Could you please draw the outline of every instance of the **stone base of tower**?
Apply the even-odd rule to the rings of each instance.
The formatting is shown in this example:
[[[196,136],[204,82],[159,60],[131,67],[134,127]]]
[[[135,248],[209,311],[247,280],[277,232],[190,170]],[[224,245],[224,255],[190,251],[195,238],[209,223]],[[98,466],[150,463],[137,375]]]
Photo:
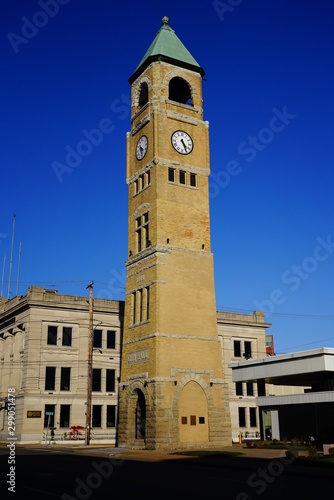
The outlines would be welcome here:
[[[172,380],[152,380],[139,378],[127,384],[121,382],[120,389],[119,421],[118,428],[118,446],[133,449],[164,450],[211,448],[232,445],[230,414],[228,400],[228,387],[224,382],[216,381],[208,384],[200,374],[193,372],[189,372],[178,381]]]

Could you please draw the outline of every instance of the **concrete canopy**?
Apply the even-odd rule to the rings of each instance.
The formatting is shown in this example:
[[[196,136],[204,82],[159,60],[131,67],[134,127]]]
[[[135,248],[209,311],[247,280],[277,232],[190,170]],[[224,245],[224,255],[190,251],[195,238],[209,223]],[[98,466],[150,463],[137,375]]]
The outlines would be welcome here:
[[[315,390],[333,390],[334,370],[334,348],[319,348],[316,349],[269,357],[238,362],[229,365],[232,370],[232,378],[233,382],[237,382],[263,380],[267,383],[278,385],[311,386]]]

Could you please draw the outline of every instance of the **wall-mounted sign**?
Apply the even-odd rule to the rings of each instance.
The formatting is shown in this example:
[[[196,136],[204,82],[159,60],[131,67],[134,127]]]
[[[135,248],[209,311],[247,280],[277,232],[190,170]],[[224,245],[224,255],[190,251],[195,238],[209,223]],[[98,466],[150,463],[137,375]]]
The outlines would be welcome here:
[[[135,364],[148,361],[150,358],[149,352],[149,348],[133,352],[128,354],[128,365]]]
[[[27,418],[41,418],[42,411],[38,411],[34,410],[36,411],[27,411]]]

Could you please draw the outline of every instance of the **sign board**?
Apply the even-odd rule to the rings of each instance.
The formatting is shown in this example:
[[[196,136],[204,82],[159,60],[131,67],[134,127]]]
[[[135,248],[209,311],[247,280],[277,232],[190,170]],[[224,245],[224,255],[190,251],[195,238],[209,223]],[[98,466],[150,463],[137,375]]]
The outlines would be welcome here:
[[[45,415],[47,416],[51,416],[55,413],[51,412],[45,412]]]
[[[42,411],[38,411],[34,410],[35,411],[27,411],[27,418],[41,418]]]
[[[136,364],[148,361],[150,358],[150,352],[149,348],[148,348],[133,352],[128,354],[128,365]]]

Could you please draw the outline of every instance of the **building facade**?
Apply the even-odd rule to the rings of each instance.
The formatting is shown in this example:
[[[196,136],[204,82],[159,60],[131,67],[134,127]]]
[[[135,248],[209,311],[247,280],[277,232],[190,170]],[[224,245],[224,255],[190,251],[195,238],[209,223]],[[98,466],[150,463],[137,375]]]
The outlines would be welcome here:
[[[233,382],[232,377],[232,371],[229,367],[230,363],[257,358],[261,358],[265,356],[266,350],[265,337],[266,339],[266,331],[271,325],[265,322],[264,313],[260,311],[254,311],[252,315],[217,311],[218,334],[221,341],[225,376],[229,389],[229,401],[232,431],[232,442],[239,442],[239,440],[256,439],[260,437],[260,427],[259,414],[256,402],[256,397],[267,393],[267,388],[252,381],[242,382]]]
[[[4,409],[10,395],[15,397],[15,434],[18,441],[27,442],[41,442],[48,431],[50,436],[53,428],[57,440],[68,438],[85,439],[88,387],[89,330],[90,311],[88,298],[63,295],[38,287],[30,287],[25,297],[16,297],[8,301],[2,301],[0,305],[0,398]],[[94,299],[93,319],[91,415],[92,437],[115,442],[116,438],[118,400],[117,395],[120,364],[121,338],[124,306],[122,302],[99,299]],[[0,438],[5,441],[8,436],[8,411],[0,411]]]
[[[260,414],[261,437],[290,440],[294,438],[301,439],[306,441],[312,436],[318,444],[334,442],[334,424],[333,420],[334,408],[334,348],[318,348],[310,350],[251,360],[247,363],[235,362],[231,364],[232,378],[235,383],[248,383],[248,381],[260,381],[274,388],[272,394],[259,395],[256,401]],[[282,394],[281,388],[287,388],[286,392]]]
[[[9,395],[15,395],[16,438],[21,442],[45,442],[46,437],[51,438],[51,429],[55,434],[55,441],[60,442],[70,439],[85,442],[86,417],[88,393],[90,315],[88,298],[64,295],[38,287],[30,287],[25,296],[0,301],[0,441],[6,441],[8,437],[8,413],[5,406]],[[91,439],[96,442],[106,442],[115,445],[117,441],[119,391],[123,392],[123,383],[120,379],[124,308],[124,302],[99,299],[94,299],[93,306],[91,410]],[[233,442],[238,442],[240,431],[243,438],[254,438],[260,431],[260,424],[254,398],[259,395],[257,385],[253,384],[253,395],[245,381],[241,390],[232,380],[232,371],[228,365],[244,358],[244,353],[248,353],[252,359],[265,354],[265,331],[269,325],[265,323],[263,313],[255,312],[251,315],[217,312],[217,324],[219,341],[225,378],[228,387],[229,405]],[[131,416],[135,426],[137,416],[135,410]],[[130,361],[136,364],[135,358]]]

